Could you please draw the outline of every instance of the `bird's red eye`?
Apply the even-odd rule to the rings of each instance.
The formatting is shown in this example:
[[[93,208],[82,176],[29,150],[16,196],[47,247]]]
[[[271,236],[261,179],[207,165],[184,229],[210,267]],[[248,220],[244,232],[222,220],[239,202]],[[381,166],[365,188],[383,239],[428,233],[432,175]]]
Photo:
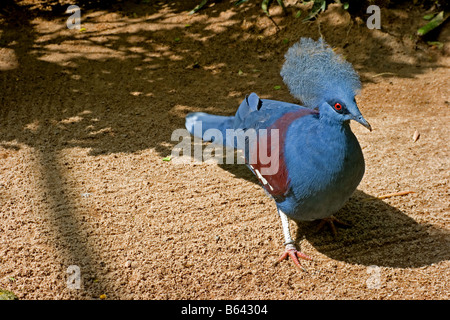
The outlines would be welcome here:
[[[340,103],[336,103],[334,107],[335,107],[335,109],[339,111],[342,110],[342,105]]]

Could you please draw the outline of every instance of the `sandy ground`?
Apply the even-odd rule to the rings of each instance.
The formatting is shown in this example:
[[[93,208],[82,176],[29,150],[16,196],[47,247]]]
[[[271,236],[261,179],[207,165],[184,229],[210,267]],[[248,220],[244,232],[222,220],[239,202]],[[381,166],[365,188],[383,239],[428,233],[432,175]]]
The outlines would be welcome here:
[[[236,8],[231,1],[212,2],[206,9],[192,16],[186,13],[200,1],[130,3],[82,11],[82,31],[66,28],[67,14],[51,12],[41,1],[11,1],[2,11],[0,21],[0,288],[14,292],[21,299],[256,299],[449,299],[450,295],[449,92],[449,24],[431,38],[446,44],[441,49],[414,38],[413,34],[424,22],[422,9],[382,8],[382,30],[368,30],[363,19],[350,18],[347,12],[334,5],[315,22],[303,23],[294,15],[303,6],[289,0],[287,17],[275,4],[270,10],[278,27],[262,13],[256,0]],[[357,191],[336,217],[351,224],[334,238],[328,229],[315,233],[317,222],[291,224],[298,246],[314,260],[302,262],[307,272],[297,270],[290,261],[276,262],[283,249],[283,236],[273,200],[267,197],[250,172],[243,165],[185,164],[162,160],[179,141],[170,141],[173,130],[184,127],[184,116],[193,110],[232,115],[245,95],[253,91],[266,98],[295,102],[278,75],[287,49],[302,36],[317,38],[321,35],[356,67],[365,86],[356,101],[374,129],[372,133],[356,123],[352,125],[366,157],[366,173]],[[415,191],[407,195],[380,200],[373,197],[400,191]],[[72,267],[80,271],[79,290],[70,271]],[[415,143],[412,138],[416,129],[421,136]]]

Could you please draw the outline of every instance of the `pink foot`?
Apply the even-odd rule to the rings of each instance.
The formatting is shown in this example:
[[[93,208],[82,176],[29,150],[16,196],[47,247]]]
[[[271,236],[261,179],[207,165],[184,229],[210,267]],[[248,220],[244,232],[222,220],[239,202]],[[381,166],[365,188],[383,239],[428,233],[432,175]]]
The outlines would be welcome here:
[[[285,251],[280,257],[278,261],[280,262],[290,257],[296,266],[303,270],[305,270],[301,265],[298,259],[299,258],[307,260],[313,260],[310,257],[297,250],[293,244],[287,244],[286,247]]]

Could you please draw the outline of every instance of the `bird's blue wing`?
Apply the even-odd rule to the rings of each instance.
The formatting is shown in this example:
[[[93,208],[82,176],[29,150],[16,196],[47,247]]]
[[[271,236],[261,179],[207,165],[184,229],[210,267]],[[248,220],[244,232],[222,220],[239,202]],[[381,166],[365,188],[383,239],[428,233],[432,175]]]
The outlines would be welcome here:
[[[319,114],[317,111],[294,104],[279,101],[264,99],[259,99],[256,94],[252,94],[243,101],[236,114],[235,119],[235,131],[240,131],[245,137],[245,145],[240,149],[244,149],[246,162],[249,167],[257,177],[267,192],[277,199],[284,197],[287,193],[289,189],[289,176],[286,165],[284,152],[285,146],[285,141],[287,130],[294,121],[305,116],[311,116],[315,117]],[[250,130],[254,132],[254,135],[250,134]]]
[[[272,125],[276,120],[282,117],[286,113],[307,108],[299,105],[280,101],[265,99],[261,99],[254,93],[252,93],[246,97],[239,107],[236,113],[234,123],[234,129],[241,129],[245,130],[252,129],[257,130],[262,129],[266,129]]]

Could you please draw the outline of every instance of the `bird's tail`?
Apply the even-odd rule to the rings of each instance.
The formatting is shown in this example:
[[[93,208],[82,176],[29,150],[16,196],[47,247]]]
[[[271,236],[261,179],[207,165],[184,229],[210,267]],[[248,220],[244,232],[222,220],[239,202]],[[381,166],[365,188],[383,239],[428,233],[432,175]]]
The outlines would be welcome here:
[[[252,93],[243,100],[236,113],[235,116],[222,116],[199,112],[191,113],[186,116],[185,127],[191,134],[204,140],[205,141],[210,141],[218,144],[222,144],[234,148],[239,148],[236,138],[239,140],[240,134],[243,134],[243,131],[233,132],[228,132],[231,134],[227,136],[227,129],[233,130],[240,128],[242,129],[247,118],[250,117],[252,112],[256,112],[262,107],[262,101],[256,93]]]
[[[233,129],[234,120],[235,116],[224,116],[214,115],[206,113],[200,112],[194,112],[196,113],[191,113],[186,116],[185,126],[188,131],[193,135],[202,139],[205,141],[209,141],[220,144],[226,144],[226,129]]]

